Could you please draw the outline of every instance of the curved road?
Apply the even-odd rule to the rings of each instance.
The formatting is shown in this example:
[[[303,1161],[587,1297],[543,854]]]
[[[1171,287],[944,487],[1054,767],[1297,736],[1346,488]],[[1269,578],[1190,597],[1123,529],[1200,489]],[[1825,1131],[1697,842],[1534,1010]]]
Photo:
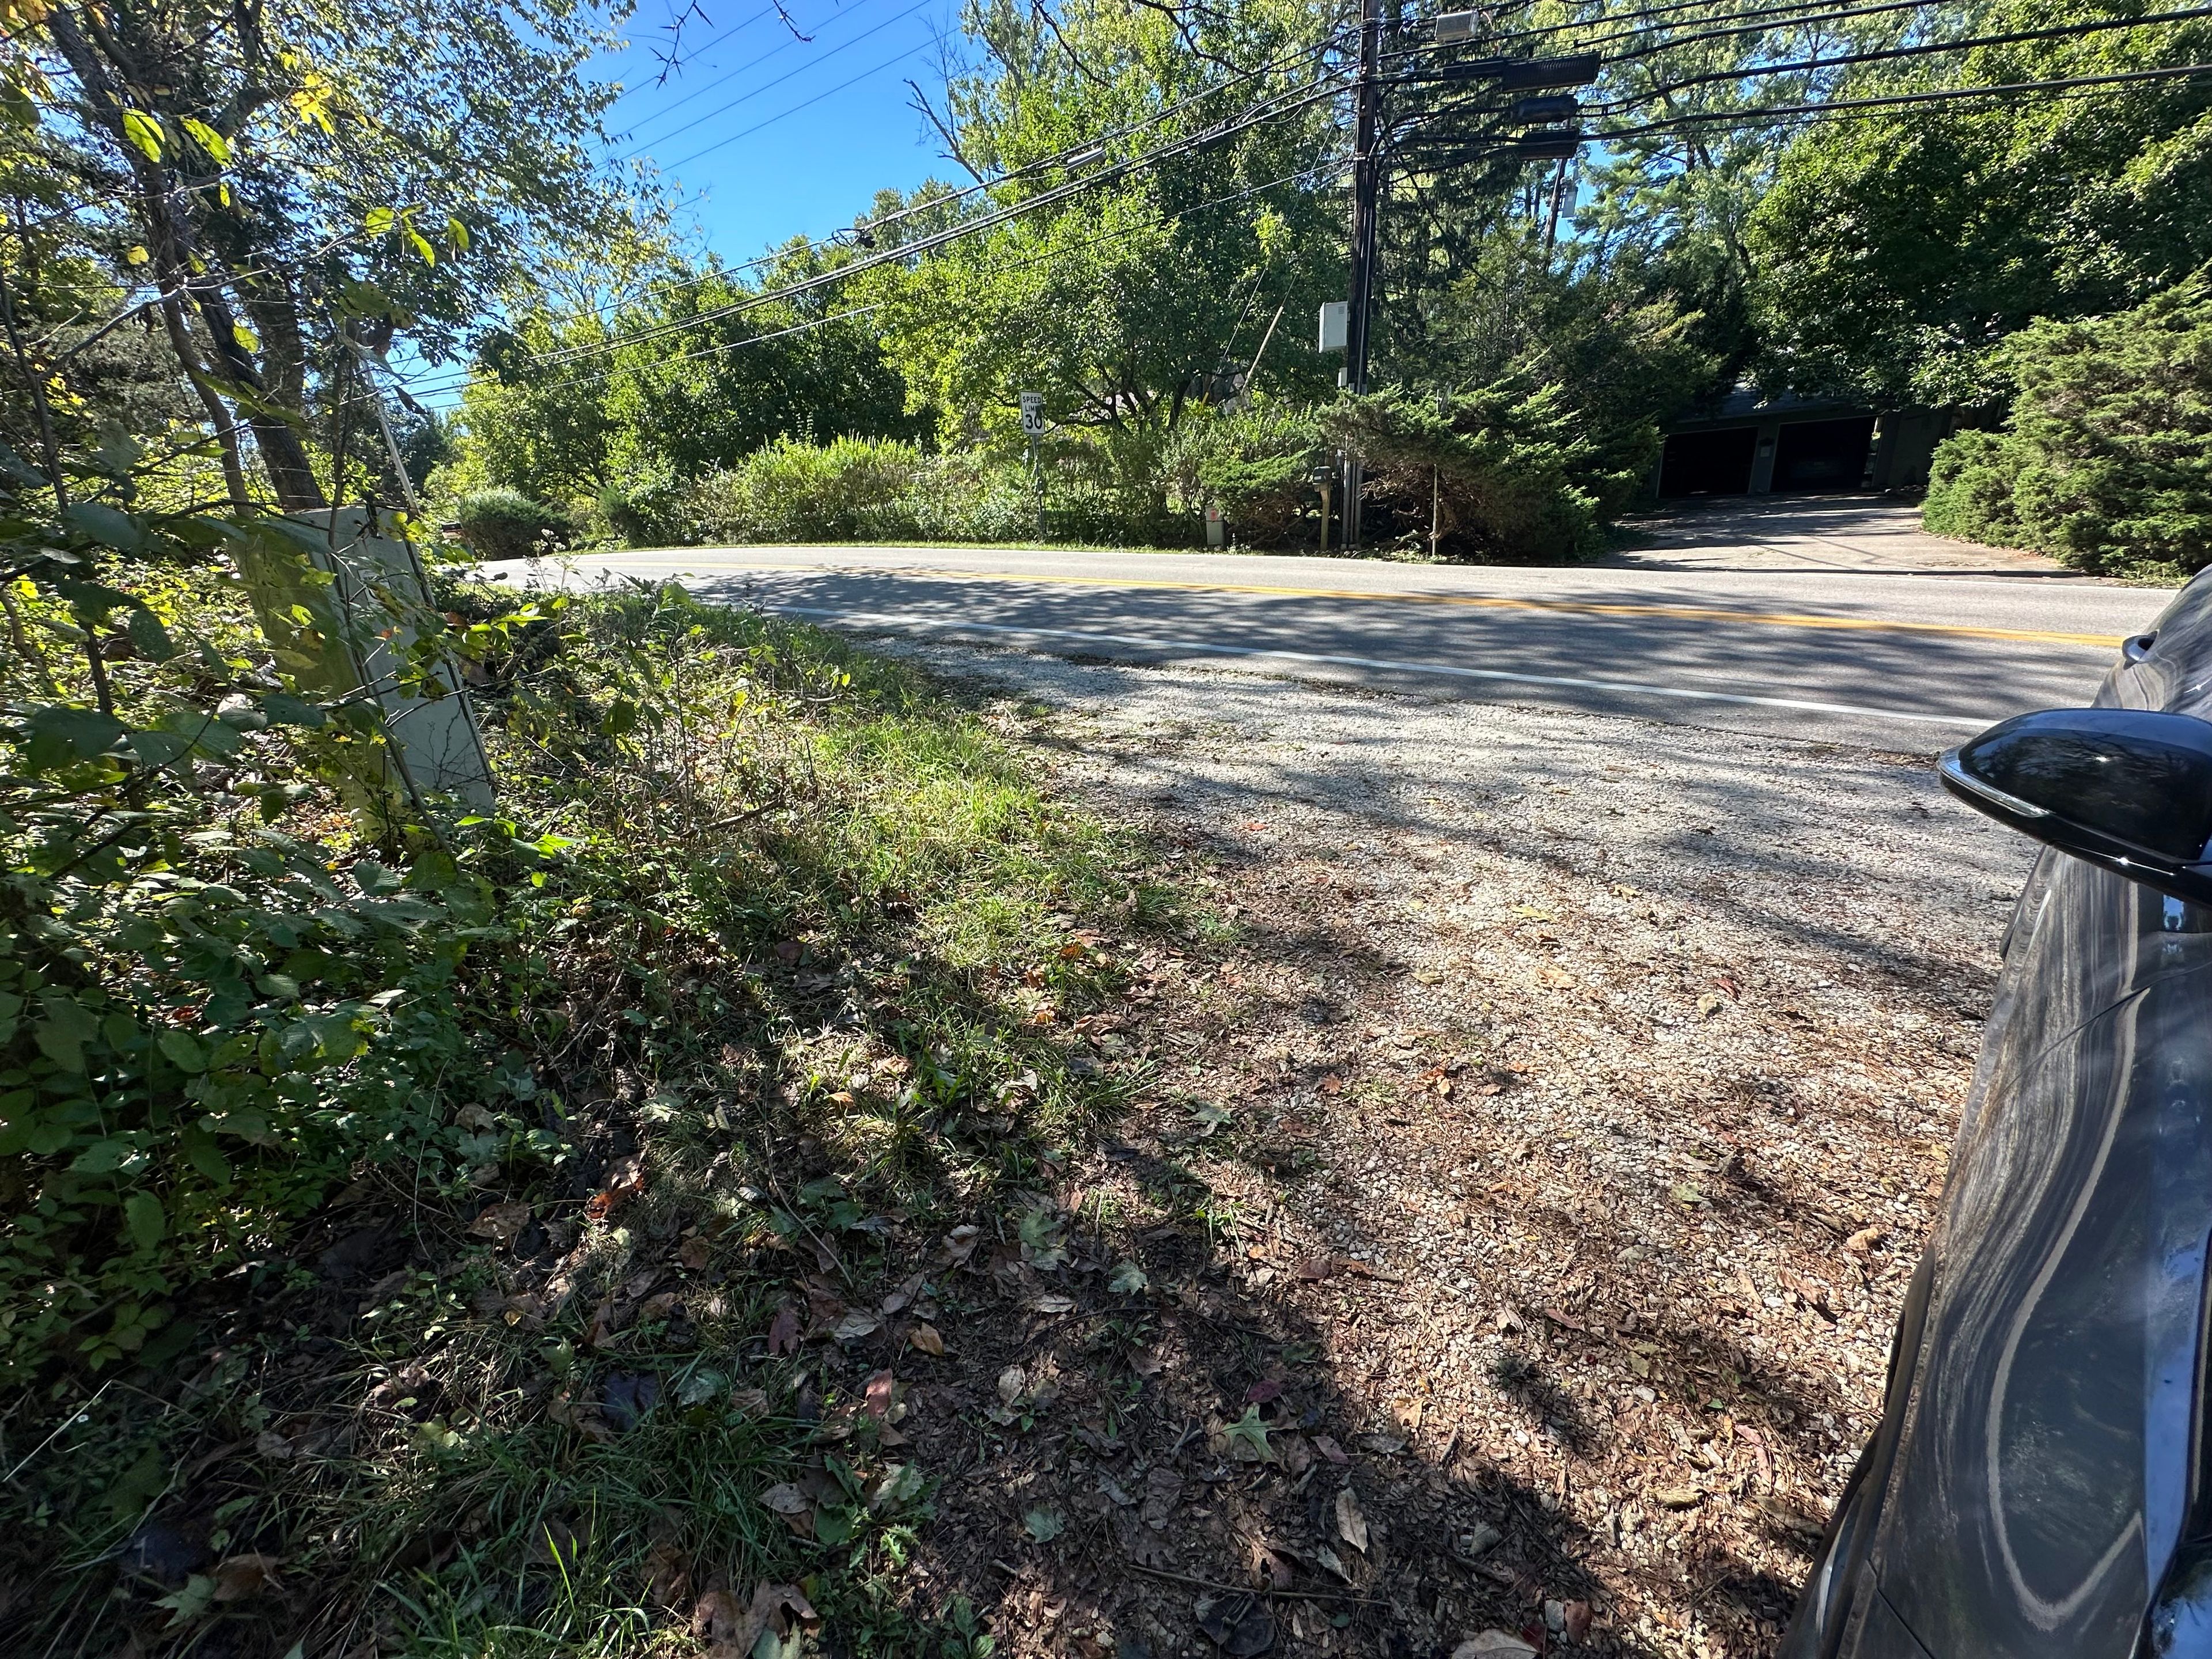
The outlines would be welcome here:
[[[2010,713],[2088,701],[2123,636],[2148,628],[2171,593],[2069,579],[2035,562],[1999,553],[1957,574],[1923,574],[1929,561],[1877,558],[1855,568],[1811,568],[1716,556],[1686,564],[1681,541],[1669,537],[1666,554],[1573,568],[1455,567],[1276,556],[860,547],[675,550],[585,556],[560,566],[487,568],[520,580],[593,584],[622,577],[679,580],[700,598],[752,605],[860,634],[945,638],[1135,663],[1199,664],[1443,696],[1548,705],[1917,753],[1941,748]]]

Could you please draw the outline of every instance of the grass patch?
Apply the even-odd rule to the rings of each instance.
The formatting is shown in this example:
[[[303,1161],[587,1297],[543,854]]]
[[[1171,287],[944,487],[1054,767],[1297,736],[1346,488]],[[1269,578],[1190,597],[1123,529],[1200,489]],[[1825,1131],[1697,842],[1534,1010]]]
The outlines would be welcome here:
[[[498,818],[449,827],[454,872],[404,956],[441,963],[313,1086],[334,1102],[361,1076],[387,1077],[416,1127],[336,1116],[329,1131],[346,1156],[304,1202],[244,1229],[222,1256],[173,1270],[150,1340],[92,1363],[56,1349],[26,1369],[1,1423],[8,1651],[164,1655],[611,1655],[678,1650],[987,1653],[973,1607],[891,1589],[938,1478],[905,1450],[905,1399],[884,1356],[928,1351],[960,1315],[961,1294],[933,1273],[982,1246],[1046,1260],[1059,1237],[1038,1202],[1075,1139],[1123,1104],[1138,1071],[1085,1040],[1084,1021],[1121,995],[1133,939],[1181,926],[1171,890],[1148,878],[1146,849],[1045,795],[1009,743],[928,682],[813,629],[642,588],[573,603],[482,661],[479,692],[501,782]],[[306,799],[269,831],[243,816],[224,831],[242,858],[271,834],[342,870],[359,851]],[[444,599],[464,619],[491,617],[505,599],[459,588]]]

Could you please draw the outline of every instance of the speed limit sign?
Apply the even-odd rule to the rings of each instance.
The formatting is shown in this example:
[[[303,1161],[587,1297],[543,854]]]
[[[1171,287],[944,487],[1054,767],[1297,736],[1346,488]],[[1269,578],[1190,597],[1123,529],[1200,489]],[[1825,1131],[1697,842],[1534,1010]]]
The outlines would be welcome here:
[[[1024,432],[1033,437],[1042,435],[1045,429],[1044,403],[1043,394],[1033,392],[1024,392],[1018,394],[1021,426]]]

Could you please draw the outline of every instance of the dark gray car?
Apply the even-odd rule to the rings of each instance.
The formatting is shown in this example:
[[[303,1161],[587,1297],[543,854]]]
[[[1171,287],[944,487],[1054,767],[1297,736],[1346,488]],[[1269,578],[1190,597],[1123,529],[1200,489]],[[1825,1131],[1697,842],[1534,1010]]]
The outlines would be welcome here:
[[[1936,1228],[1905,1298],[1881,1425],[1837,1509],[1781,1651],[1790,1659],[1966,1659],[2212,1657],[2212,1511],[2203,1480],[2207,1241],[2212,1237],[2212,583],[2201,577],[2176,597],[2151,634],[2130,641],[2092,709],[2051,711],[2010,720],[1942,757],[1943,781],[1973,805],[2045,843],[2004,936],[2002,973]]]

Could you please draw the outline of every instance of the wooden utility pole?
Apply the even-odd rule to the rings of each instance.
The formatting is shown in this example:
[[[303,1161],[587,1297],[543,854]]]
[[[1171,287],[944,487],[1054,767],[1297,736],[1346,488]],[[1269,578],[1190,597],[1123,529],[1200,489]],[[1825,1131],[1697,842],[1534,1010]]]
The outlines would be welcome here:
[[[1370,310],[1378,253],[1379,202],[1381,177],[1380,109],[1382,91],[1380,69],[1382,21],[1382,0],[1362,0],[1359,71],[1355,88],[1353,209],[1346,341],[1346,387],[1357,397],[1368,390]],[[1355,550],[1360,543],[1361,462],[1356,453],[1346,453],[1342,542],[1346,550]]]

